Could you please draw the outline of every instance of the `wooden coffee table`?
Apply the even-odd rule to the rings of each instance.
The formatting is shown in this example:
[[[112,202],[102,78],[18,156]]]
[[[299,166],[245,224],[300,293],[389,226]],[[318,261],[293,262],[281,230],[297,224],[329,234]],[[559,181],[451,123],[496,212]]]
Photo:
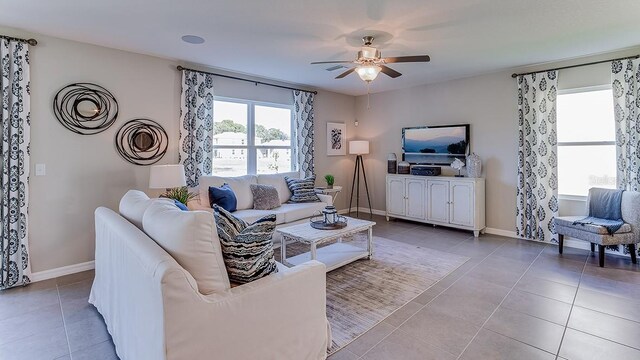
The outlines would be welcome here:
[[[309,222],[276,229],[281,235],[281,262],[288,266],[295,266],[310,260],[317,260],[325,264],[328,272],[357,260],[365,258],[371,259],[373,252],[373,241],[372,228],[377,223],[370,221],[347,217],[347,227],[336,230],[321,230],[311,227]],[[368,234],[367,248],[366,249],[350,244],[341,242],[343,238],[366,230]],[[310,246],[310,251],[288,258],[286,256],[286,247],[288,241],[302,243]],[[328,242],[338,240],[336,243],[319,248],[318,245]]]

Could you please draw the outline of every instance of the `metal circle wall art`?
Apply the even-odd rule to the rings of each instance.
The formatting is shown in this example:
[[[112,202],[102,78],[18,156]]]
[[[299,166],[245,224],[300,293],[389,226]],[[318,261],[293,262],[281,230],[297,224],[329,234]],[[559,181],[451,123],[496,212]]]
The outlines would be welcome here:
[[[168,145],[168,136],[165,130],[155,121],[148,119],[134,119],[125,123],[117,132],[115,138],[115,145],[118,152],[125,160],[133,164],[146,166],[154,164],[162,158],[167,151]]]
[[[64,127],[73,132],[82,135],[91,135],[99,133],[106,130],[115,122],[118,115],[118,104],[114,96],[106,89],[98,85],[89,83],[74,83],[63,88],[55,95],[53,103],[53,110],[55,115],[58,120]]]

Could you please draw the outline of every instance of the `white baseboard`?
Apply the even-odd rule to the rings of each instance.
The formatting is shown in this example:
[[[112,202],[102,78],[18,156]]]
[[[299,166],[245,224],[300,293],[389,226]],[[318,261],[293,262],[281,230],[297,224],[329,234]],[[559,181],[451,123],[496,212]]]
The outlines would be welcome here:
[[[507,237],[514,238],[518,239],[519,238],[514,231],[504,230],[503,229],[491,228],[488,227],[484,229],[486,233],[501,236]]]
[[[36,282],[76,273],[93,269],[95,268],[95,261],[88,261],[90,262],[81,263],[48,270],[37,272],[31,273],[29,277],[32,282]]]
[[[374,209],[372,209],[372,213],[375,215],[385,216],[386,212],[382,210]],[[369,208],[363,207],[359,207],[357,210],[361,213],[369,213]],[[346,214],[348,213],[348,209],[343,209],[338,211],[339,214]],[[356,209],[354,206],[351,210],[351,211],[355,213]]]

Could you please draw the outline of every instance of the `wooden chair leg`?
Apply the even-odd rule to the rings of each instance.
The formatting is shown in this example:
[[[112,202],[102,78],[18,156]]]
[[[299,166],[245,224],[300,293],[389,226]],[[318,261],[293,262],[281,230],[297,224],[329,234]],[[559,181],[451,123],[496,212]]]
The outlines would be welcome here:
[[[592,253],[595,252],[595,245],[594,243],[590,243],[591,251]]]
[[[629,244],[628,247],[631,257],[632,262],[633,264],[637,264],[637,254],[636,245],[634,244]]]
[[[559,254],[561,254],[563,253],[563,249],[564,235],[562,234],[558,234],[558,238],[559,244],[558,248]]]
[[[599,261],[599,265],[600,267],[604,267],[605,254],[605,250],[604,245],[598,245]]]

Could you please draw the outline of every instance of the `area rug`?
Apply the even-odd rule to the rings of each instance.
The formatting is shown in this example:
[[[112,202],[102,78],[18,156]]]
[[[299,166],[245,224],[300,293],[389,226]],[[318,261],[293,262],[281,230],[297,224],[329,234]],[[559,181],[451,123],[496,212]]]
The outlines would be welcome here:
[[[332,328],[333,342],[328,354],[332,354],[350,343],[453,271],[470,259],[463,256],[420,247],[379,237],[374,237],[374,257],[370,260],[360,260],[327,273],[327,316]],[[308,247],[301,244],[287,245],[287,258],[308,250]],[[343,241],[366,248],[366,236],[357,236]]]

